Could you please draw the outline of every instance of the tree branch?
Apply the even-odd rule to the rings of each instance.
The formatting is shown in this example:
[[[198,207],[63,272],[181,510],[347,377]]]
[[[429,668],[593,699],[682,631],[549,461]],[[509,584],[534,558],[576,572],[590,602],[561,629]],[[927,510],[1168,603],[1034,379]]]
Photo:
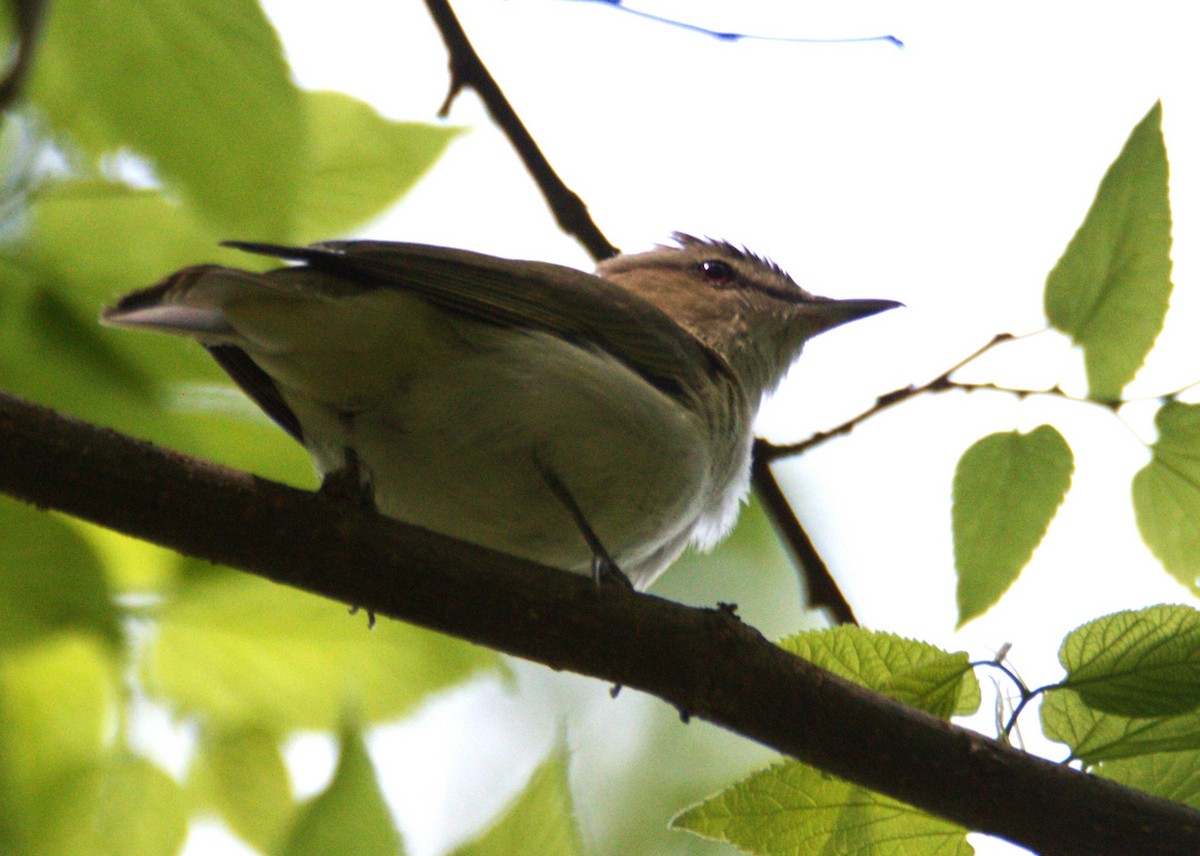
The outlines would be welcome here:
[[[552,167],[472,46],[447,0],[426,0],[426,5],[440,32],[449,54],[450,87],[438,115],[446,116],[454,100],[463,89],[469,87],[478,93],[491,119],[507,137],[549,205],[560,228],[580,241],[596,262],[618,254],[619,250],[610,243],[592,219],[583,200],[565,184]]]
[[[688,715],[708,720],[846,779],[979,831],[994,834],[1044,854],[1200,853],[1200,813],[1024,753],[867,691],[776,648],[726,609],[694,609],[613,586],[597,588],[591,580],[465,544],[254,476],[207,464],[0,394],[0,489],[42,508],[51,508],[209,560],[238,567],[268,579],[549,665],[652,693]]]
[[[752,485],[773,527],[791,551],[793,560],[799,567],[806,584],[809,606],[816,608],[825,608],[835,623],[858,625],[852,609],[798,518],[772,471],[768,453],[773,448],[766,440],[756,439],[753,449]]]
[[[9,63],[8,69],[0,78],[0,111],[7,111],[20,95],[30,69],[35,48],[45,16],[49,0],[16,0],[12,4],[12,13],[15,26],[16,46]]]

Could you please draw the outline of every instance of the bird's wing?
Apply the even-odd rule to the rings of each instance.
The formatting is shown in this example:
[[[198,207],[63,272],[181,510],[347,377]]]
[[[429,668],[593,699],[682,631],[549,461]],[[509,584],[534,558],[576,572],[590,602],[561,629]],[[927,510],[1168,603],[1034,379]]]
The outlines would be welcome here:
[[[400,289],[439,308],[485,323],[547,332],[579,346],[600,349],[624,363],[664,393],[678,397],[696,392],[715,376],[729,373],[725,360],[648,301],[604,279],[571,268],[545,263],[509,260],[466,251],[416,244],[375,241],[336,241],[301,248],[250,242],[229,242],[225,245],[249,252],[305,263],[309,267],[351,281],[362,288]]]

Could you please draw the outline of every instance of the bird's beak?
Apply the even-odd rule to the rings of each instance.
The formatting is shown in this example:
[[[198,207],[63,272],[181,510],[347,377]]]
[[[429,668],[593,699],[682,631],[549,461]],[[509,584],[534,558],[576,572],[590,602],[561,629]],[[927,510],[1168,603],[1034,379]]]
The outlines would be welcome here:
[[[804,313],[813,329],[813,335],[853,321],[905,305],[897,301],[882,299],[820,299],[806,304]]]

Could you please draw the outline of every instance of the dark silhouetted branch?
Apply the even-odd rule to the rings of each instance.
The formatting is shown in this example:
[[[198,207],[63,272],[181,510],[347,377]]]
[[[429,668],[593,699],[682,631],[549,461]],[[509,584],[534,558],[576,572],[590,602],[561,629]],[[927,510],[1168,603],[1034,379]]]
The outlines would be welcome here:
[[[582,199],[565,184],[552,167],[472,46],[447,0],[426,0],[426,5],[440,32],[449,54],[450,86],[439,115],[446,116],[454,100],[463,89],[469,87],[477,92],[491,118],[507,137],[541,191],[562,230],[578,239],[594,260],[599,261],[615,255],[619,252],[606,238],[592,219]]]

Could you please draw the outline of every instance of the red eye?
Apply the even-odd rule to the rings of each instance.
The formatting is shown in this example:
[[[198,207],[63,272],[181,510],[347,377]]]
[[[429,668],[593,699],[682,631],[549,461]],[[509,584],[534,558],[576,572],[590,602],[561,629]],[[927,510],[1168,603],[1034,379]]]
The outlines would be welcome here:
[[[705,279],[714,284],[724,284],[734,279],[735,275],[732,267],[727,262],[720,260],[714,259],[704,261],[699,264],[699,268]]]

